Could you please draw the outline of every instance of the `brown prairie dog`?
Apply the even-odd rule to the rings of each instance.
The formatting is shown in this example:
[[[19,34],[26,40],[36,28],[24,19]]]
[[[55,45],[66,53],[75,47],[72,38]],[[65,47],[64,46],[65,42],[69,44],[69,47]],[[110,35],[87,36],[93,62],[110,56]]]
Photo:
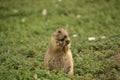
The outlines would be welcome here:
[[[49,47],[45,55],[44,60],[44,65],[46,69],[52,70],[56,70],[57,72],[61,70],[65,70],[63,71],[69,75],[73,75],[73,61],[72,54],[70,48],[70,39],[68,33],[65,29],[57,29],[53,34],[51,38],[50,46]]]

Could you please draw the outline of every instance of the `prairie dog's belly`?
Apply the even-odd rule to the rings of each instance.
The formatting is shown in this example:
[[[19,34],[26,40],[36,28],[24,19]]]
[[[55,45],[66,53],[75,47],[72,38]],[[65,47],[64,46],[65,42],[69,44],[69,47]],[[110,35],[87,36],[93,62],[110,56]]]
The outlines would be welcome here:
[[[69,59],[67,55],[61,55],[63,56],[57,55],[53,56],[52,56],[48,62],[49,68],[50,70],[54,70],[54,69],[58,71],[62,69],[63,68],[65,72],[66,70],[69,66],[70,64],[69,63]]]

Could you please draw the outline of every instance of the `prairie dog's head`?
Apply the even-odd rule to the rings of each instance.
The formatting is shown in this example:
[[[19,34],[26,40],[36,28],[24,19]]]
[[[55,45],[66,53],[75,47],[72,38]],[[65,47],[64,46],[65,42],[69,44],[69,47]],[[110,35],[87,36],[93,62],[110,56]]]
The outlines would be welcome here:
[[[57,46],[62,46],[60,47],[64,46],[68,46],[66,45],[70,44],[70,39],[68,33],[65,29],[61,28],[62,29],[58,29],[54,32],[52,37],[53,37],[55,41]]]

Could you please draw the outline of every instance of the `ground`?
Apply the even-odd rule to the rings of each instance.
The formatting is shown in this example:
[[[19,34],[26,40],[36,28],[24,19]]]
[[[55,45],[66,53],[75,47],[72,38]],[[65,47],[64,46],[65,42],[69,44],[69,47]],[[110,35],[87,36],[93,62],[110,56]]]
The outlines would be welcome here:
[[[119,3],[120,5],[120,0],[22,0],[24,1],[18,0],[0,0],[0,80],[120,80],[120,21],[120,8]],[[50,38],[52,34],[57,28],[64,28],[68,30],[71,40],[71,50],[73,55],[74,61],[74,77],[69,77],[61,71],[61,72],[57,74],[53,71],[48,71],[44,69],[43,64],[44,56],[50,42]]]

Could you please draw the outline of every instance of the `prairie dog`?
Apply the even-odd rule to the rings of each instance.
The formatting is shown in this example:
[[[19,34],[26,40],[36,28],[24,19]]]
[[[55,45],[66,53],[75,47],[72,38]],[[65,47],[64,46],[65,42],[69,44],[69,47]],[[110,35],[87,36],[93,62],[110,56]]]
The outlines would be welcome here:
[[[44,65],[46,69],[51,70],[56,70],[58,72],[61,70],[65,70],[63,71],[69,75],[73,75],[73,61],[72,54],[70,48],[70,39],[68,33],[65,29],[61,28],[62,29],[57,29],[53,34],[51,38],[50,45],[45,55],[44,60]]]

